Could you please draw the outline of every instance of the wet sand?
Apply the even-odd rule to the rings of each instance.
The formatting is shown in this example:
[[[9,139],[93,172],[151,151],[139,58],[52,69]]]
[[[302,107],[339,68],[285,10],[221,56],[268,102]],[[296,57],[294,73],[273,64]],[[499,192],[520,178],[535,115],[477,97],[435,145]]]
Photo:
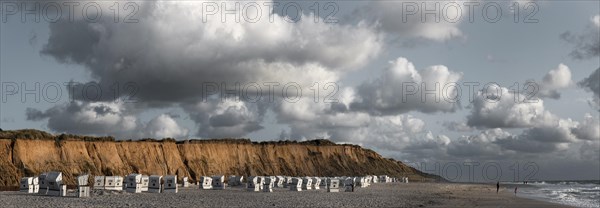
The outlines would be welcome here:
[[[514,196],[511,187],[502,188],[497,195],[495,184],[424,183],[411,183],[407,184],[397,183],[378,183],[365,188],[357,188],[355,192],[328,193],[325,189],[293,192],[283,188],[274,188],[272,193],[258,192],[250,192],[241,187],[229,187],[225,190],[199,190],[196,185],[189,188],[181,188],[177,194],[169,193],[148,193],[134,194],[122,192],[105,191],[94,191],[94,195],[90,198],[75,198],[73,192],[69,193],[70,197],[54,197],[34,195],[11,191],[0,192],[0,207],[258,207],[376,207],[567,207],[567,206]]]

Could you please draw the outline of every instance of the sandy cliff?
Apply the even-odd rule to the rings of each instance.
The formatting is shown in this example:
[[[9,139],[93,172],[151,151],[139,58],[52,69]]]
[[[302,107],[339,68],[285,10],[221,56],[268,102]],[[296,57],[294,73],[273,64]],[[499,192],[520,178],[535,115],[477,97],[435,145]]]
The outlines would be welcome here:
[[[67,183],[74,185],[74,177],[82,173],[89,173],[93,175],[124,175],[134,172],[146,174],[176,174],[181,177],[188,176],[194,181],[205,175],[223,174],[228,175],[280,175],[303,176],[346,176],[372,174],[386,174],[392,176],[407,176],[413,180],[429,180],[437,178],[420,172],[398,161],[384,158],[375,152],[355,145],[338,145],[326,140],[319,140],[304,142],[264,142],[258,143],[242,139],[172,141],[172,139],[160,140],[126,141],[116,141],[109,137],[86,137],[71,135],[54,135],[34,130],[0,131],[0,186],[18,186],[19,177],[36,175],[42,172],[54,170],[62,171]]]

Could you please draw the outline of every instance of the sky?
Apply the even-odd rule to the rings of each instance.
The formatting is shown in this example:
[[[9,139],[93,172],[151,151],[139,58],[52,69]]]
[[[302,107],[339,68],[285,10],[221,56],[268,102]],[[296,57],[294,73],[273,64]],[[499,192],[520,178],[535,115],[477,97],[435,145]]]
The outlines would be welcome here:
[[[600,179],[600,1],[331,1],[164,1],[151,1],[0,1],[0,128],[5,130],[33,128],[55,133],[113,136],[118,139],[161,138],[192,139],[215,138],[249,138],[256,141],[328,139],[338,143],[358,144],[427,172],[438,174],[453,181],[496,181]]]

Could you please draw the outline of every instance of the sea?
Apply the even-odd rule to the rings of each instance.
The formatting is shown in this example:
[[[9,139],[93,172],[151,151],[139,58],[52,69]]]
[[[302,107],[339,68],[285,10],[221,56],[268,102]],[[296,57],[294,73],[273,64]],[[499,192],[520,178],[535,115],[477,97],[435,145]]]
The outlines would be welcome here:
[[[527,185],[519,186],[517,195],[521,197],[529,198],[578,207],[600,207],[600,180],[575,180],[573,181],[540,181],[528,182]],[[521,183],[513,183],[516,184],[523,184]]]

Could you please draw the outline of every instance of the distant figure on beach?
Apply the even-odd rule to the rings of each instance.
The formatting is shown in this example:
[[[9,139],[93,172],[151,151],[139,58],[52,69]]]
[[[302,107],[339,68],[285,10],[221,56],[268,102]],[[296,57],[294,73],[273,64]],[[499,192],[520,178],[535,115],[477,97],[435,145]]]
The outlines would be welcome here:
[[[500,186],[499,182],[499,180],[496,185],[497,187],[497,194],[499,191]]]
[[[514,191],[515,197],[517,195],[517,191],[518,187],[515,187]]]

